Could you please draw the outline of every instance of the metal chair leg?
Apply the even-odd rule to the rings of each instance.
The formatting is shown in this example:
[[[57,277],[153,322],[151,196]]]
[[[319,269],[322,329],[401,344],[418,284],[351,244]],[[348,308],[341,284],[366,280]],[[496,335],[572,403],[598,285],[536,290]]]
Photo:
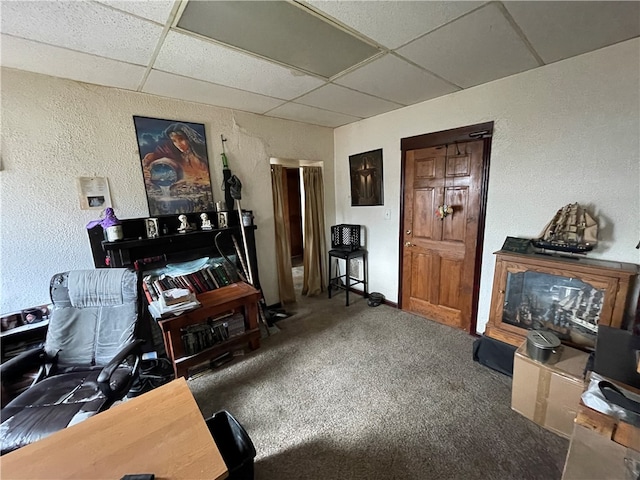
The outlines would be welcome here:
[[[367,262],[367,254],[365,253],[362,258],[363,258],[363,267],[364,273],[363,271],[364,285],[364,298],[368,298],[368,283]]]
[[[328,298],[331,299],[331,289],[333,280],[332,276],[331,267],[331,255],[329,255],[329,259],[328,263],[329,269],[329,273],[328,292]]]
[[[350,259],[349,255],[347,255],[346,260],[346,290],[346,306],[349,306],[349,299],[350,279]]]

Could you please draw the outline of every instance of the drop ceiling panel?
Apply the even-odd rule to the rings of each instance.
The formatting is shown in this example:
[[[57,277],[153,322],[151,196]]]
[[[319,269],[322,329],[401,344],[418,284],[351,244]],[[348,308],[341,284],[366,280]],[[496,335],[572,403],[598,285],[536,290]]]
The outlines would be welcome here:
[[[361,118],[341,114],[303,105],[292,103],[288,103],[267,113],[267,116],[280,118],[333,128],[360,120]]]
[[[187,5],[177,25],[178,27],[239,48],[276,61],[323,77],[328,78],[378,53],[378,49],[327,22],[292,3],[281,1],[191,1]]]
[[[147,93],[217,106],[229,108],[261,114],[282,104],[282,100],[272,98],[223,86],[217,85],[202,81],[153,70],[150,74],[142,90]]]
[[[156,69],[248,91],[282,99],[292,99],[323,84],[321,80],[222,46],[177,32],[169,32],[154,65]]]
[[[398,50],[399,54],[411,60],[443,78],[455,84],[465,88],[477,85],[521,72],[539,66],[535,58],[495,4],[490,4],[417,40]]]
[[[383,57],[372,62],[336,80],[335,83],[349,87],[353,89],[390,100],[405,105],[409,105],[447,94],[460,89],[391,54],[387,54]]]
[[[1,44],[0,65],[27,71],[99,85],[135,90],[146,72],[144,67],[95,56],[14,37],[6,35],[1,35]]]
[[[161,26],[106,7],[96,3],[73,1],[17,1],[2,2],[2,18],[0,22],[0,32],[74,50],[141,65],[148,64],[162,32]]]
[[[482,2],[444,1],[313,1],[307,3],[353,29],[361,32],[369,38],[390,49],[395,49],[425,33],[429,32],[442,25],[483,4]]]
[[[570,2],[528,2],[505,2],[506,8],[518,24],[536,51],[546,63],[550,63],[601,48],[640,35],[640,2],[630,1],[586,2],[582,1]]]
[[[174,2],[170,0],[138,1],[106,0],[97,0],[101,3],[112,7],[159,23],[164,25],[169,18]]]
[[[367,117],[390,111],[399,108],[399,104],[394,103],[336,85],[328,84],[295,100],[296,103],[312,106],[348,115],[360,117]]]

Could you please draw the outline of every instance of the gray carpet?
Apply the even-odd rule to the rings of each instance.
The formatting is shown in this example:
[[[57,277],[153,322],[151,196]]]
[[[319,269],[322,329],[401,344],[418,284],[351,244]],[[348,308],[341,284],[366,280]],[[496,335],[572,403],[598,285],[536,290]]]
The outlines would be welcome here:
[[[255,476],[256,480],[321,479],[560,479],[568,445],[567,441],[543,429],[510,409],[511,379],[472,361],[472,337],[460,331],[384,306],[370,308],[362,297],[354,295],[352,305],[345,307],[342,293],[329,300],[325,296],[300,300],[295,307],[288,308],[294,315],[278,323],[279,333],[262,340],[261,348],[236,359],[231,363],[189,381],[189,385],[204,415],[223,409],[230,411],[247,430],[256,447]]]

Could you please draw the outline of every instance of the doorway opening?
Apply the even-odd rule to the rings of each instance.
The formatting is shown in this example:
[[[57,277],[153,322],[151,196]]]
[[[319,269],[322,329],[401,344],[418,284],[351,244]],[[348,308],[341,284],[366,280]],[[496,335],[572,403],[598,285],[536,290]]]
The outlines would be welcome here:
[[[303,211],[302,206],[304,202],[304,187],[301,178],[302,173],[300,168],[284,167],[285,177],[285,222],[287,227],[291,249],[291,257],[292,267],[299,267],[303,265],[303,254],[304,250],[303,233]]]
[[[322,173],[322,162],[270,158],[271,167],[275,230],[276,234],[276,258],[281,304],[295,302],[297,297],[303,295],[314,295],[323,291],[325,286],[324,259],[326,248],[324,244],[324,215]]]
[[[304,202],[304,187],[302,179],[302,171],[300,167],[285,167],[283,180],[284,186],[284,220],[289,240],[292,271],[294,289],[296,297],[300,296],[302,293],[304,273],[304,235],[303,230],[304,221],[303,216],[304,212],[303,208]]]

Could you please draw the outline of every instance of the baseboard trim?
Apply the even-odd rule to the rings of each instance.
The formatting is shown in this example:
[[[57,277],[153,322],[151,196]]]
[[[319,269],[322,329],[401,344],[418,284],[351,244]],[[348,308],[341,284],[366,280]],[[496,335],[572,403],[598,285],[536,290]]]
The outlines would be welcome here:
[[[398,303],[390,301],[385,298],[382,303],[396,309],[398,308]],[[349,288],[349,292],[360,296],[364,296],[364,291],[353,288]],[[277,303],[267,306],[268,309],[276,309],[283,308],[281,303],[277,301]],[[326,291],[321,293],[321,295],[326,295],[327,293]]]
[[[381,302],[387,305],[397,309],[398,308],[398,304],[396,302],[392,302],[388,300],[386,298]],[[358,290],[353,288],[350,288],[348,292],[353,293],[360,296],[364,296],[364,292],[362,290]]]
[[[396,302],[392,302],[385,299],[383,302],[385,304],[394,308],[398,309],[398,303]]]

